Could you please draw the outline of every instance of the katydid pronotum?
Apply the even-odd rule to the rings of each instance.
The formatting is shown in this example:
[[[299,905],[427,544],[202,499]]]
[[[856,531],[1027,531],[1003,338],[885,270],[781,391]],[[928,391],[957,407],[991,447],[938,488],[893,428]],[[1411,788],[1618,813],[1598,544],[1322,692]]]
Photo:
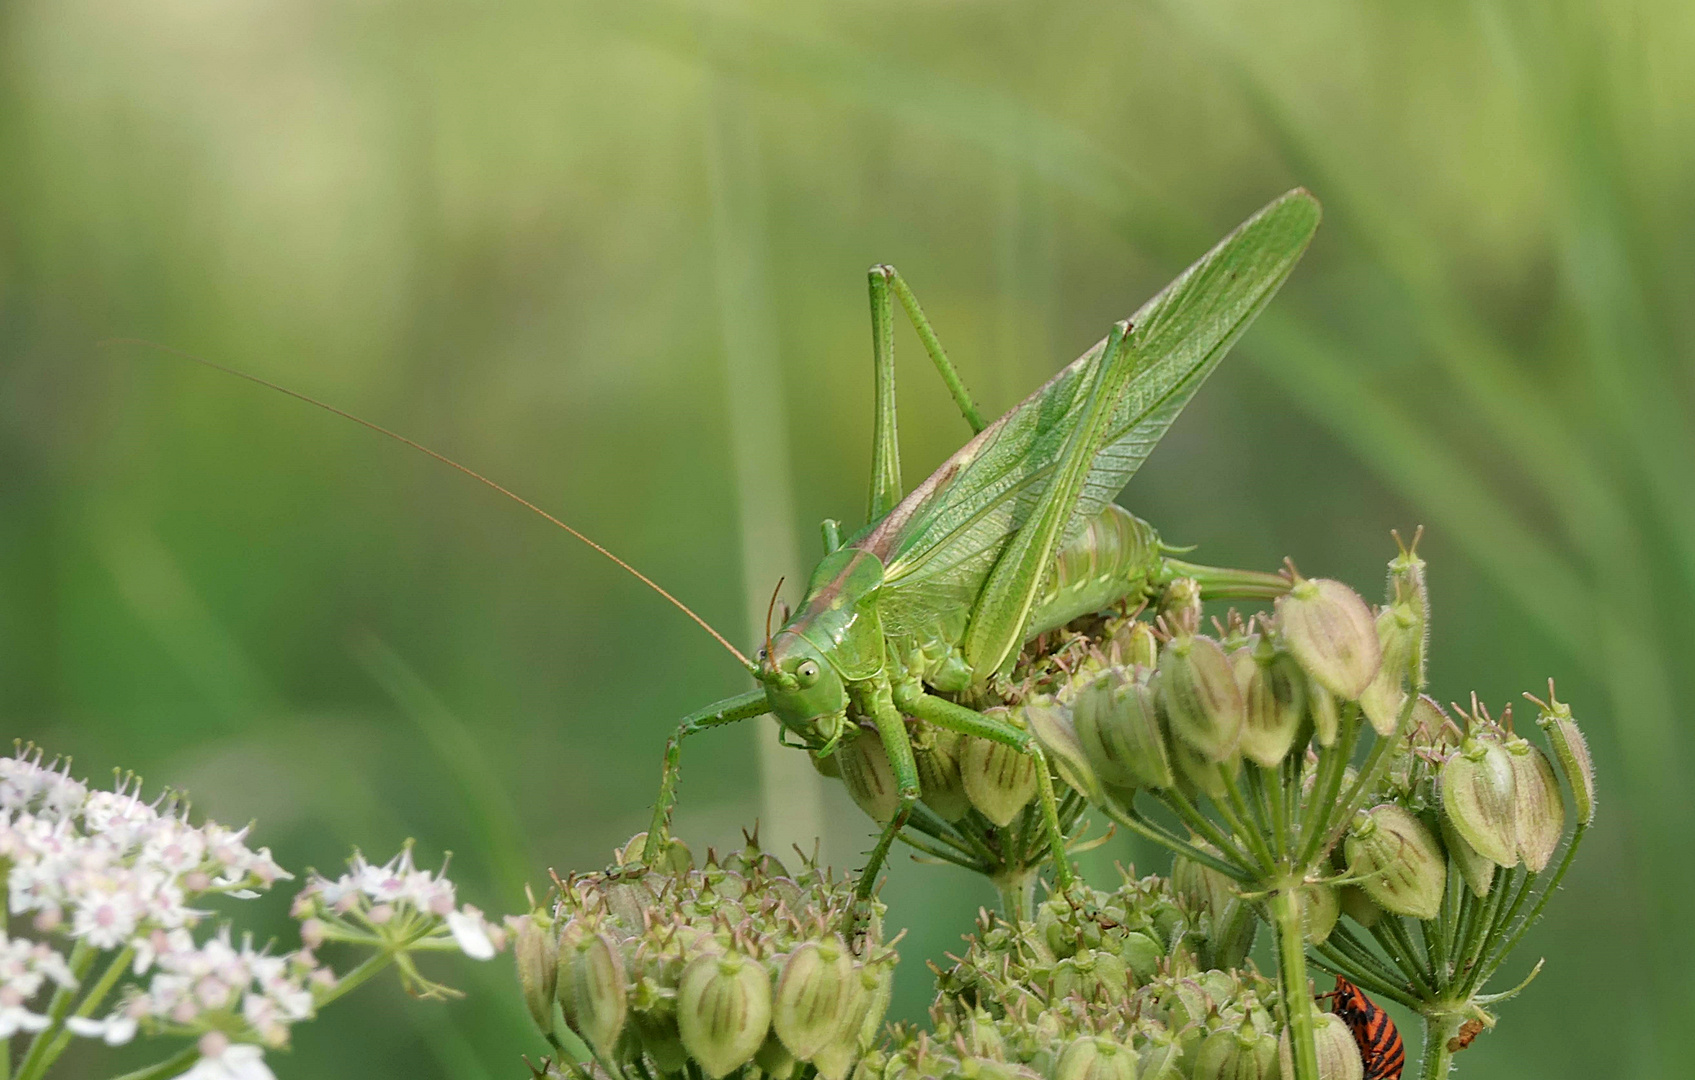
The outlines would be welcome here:
[[[686,716],[666,745],[662,780],[642,858],[647,866],[662,863],[684,739],[706,730],[771,713],[781,737],[825,761],[857,730],[875,731],[898,786],[898,801],[859,875],[859,895],[869,899],[891,846],[923,794],[911,735],[926,725],[1008,746],[1035,759],[1040,821],[1061,890],[1074,878],[1047,764],[1033,734],[967,704],[1011,668],[1026,641],[1090,612],[1153,593],[1178,576],[1195,578],[1206,596],[1266,598],[1281,587],[1274,575],[1202,567],[1172,558],[1151,527],[1112,502],[1200,385],[1292,271],[1319,223],[1319,205],[1307,192],[1295,189],[1258,211],[1105,338],[994,422],[985,425],[910,289],[891,266],[870,271],[876,409],[867,524],[844,541],[835,521],[824,522],[825,556],[814,572],[802,604],[751,662],[687,606],[592,540],[504,487],[403,436],[286,388],[192,357],[339,414],[433,456],[533,510],[613,560],[694,619],[737,657],[759,686]],[[975,435],[917,488],[902,493],[894,390],[893,307],[898,301]]]

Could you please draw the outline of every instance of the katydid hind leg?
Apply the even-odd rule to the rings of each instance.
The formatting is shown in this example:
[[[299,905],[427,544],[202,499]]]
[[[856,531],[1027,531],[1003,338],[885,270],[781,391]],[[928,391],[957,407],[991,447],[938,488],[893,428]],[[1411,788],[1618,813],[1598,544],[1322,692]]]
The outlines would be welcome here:
[[[871,488],[868,501],[867,520],[873,523],[881,518],[900,501],[903,491],[899,455],[893,341],[893,317],[888,280],[883,267],[874,267],[868,274],[874,358],[874,414]]]
[[[1137,355],[1128,343],[1129,323],[1119,322],[1108,337],[1082,409],[1036,505],[1003,550],[979,593],[961,648],[976,680],[983,680],[1010,662],[1024,641],[1026,629],[1067,524],[1085,487],[1093,460],[1099,452],[1116,405],[1131,380]]]
[[[680,776],[680,759],[683,740],[697,733],[762,715],[770,709],[763,688],[743,693],[717,702],[684,718],[666,744],[661,784],[643,851],[642,862],[644,866],[652,867],[661,865],[669,833],[670,818],[676,801],[676,789]]]
[[[883,265],[875,270],[883,272],[931,360],[947,387],[962,415],[975,433],[981,432],[986,425],[981,413],[945,352],[936,333],[929,322],[910,287],[893,266]]]

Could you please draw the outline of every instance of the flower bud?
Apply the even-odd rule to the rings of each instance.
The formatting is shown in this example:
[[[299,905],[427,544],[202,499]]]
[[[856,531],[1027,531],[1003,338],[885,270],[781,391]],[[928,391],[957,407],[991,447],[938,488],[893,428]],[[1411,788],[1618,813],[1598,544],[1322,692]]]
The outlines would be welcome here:
[[[1376,675],[1381,663],[1381,651],[1372,615],[1364,601],[1348,586],[1330,579],[1308,579],[1297,582],[1290,592],[1276,601],[1276,615],[1286,645],[1313,678],[1336,696],[1349,700],[1358,699]]]
[[[1175,781],[1159,722],[1155,695],[1145,680],[1137,679],[1120,670],[1109,670],[1077,695],[1071,707],[1074,726],[1084,752],[1103,782],[1116,787],[1169,788]]]
[[[1203,1040],[1195,1057],[1193,1080],[1279,1080],[1278,1040],[1269,1034],[1256,1032],[1251,1023],[1244,1022],[1238,1029],[1213,1032]]]
[[[1427,920],[1435,917],[1440,907],[1446,883],[1446,865],[1442,851],[1428,829],[1413,814],[1398,805],[1389,802],[1359,813],[1344,846],[1350,875],[1359,878],[1361,887],[1379,906],[1392,913]]]
[[[973,806],[995,825],[1004,828],[1012,822],[1034,796],[1037,786],[1036,759],[1013,747],[975,736],[967,736],[963,741],[960,765],[965,790]],[[998,716],[1002,719],[1011,719],[1010,711],[999,707],[985,711],[985,715]]]
[[[957,821],[969,811],[970,803],[965,793],[959,763],[962,737],[957,733],[931,725],[921,725],[912,742],[922,795],[922,801],[946,821]]]
[[[1513,816],[1517,831],[1517,850],[1529,870],[1534,873],[1543,869],[1558,846],[1563,833],[1565,808],[1558,781],[1546,754],[1523,738],[1514,738],[1505,745],[1514,773],[1515,807]]]
[[[1321,883],[1310,883],[1300,887],[1297,891],[1303,936],[1307,943],[1316,947],[1323,944],[1328,938],[1338,919],[1340,912],[1340,901],[1335,888]]]
[[[1276,651],[1263,638],[1256,646],[1238,650],[1231,659],[1244,702],[1244,722],[1240,744],[1242,754],[1266,770],[1276,768],[1293,747],[1305,710],[1305,679],[1292,656]]]
[[[1482,856],[1503,867],[1512,867],[1518,863],[1517,844],[1515,774],[1510,756],[1492,735],[1466,737],[1458,751],[1449,756],[1438,774],[1442,808],[1458,833]]]
[[[1491,888],[1496,864],[1480,854],[1455,830],[1452,821],[1444,814],[1438,816],[1441,838],[1450,860],[1474,895],[1479,898],[1486,897]]]
[[[557,984],[559,948],[555,929],[530,914],[515,919],[515,938],[514,953],[518,975],[525,1004],[534,1022],[544,1035],[553,1035],[553,1007]]]
[[[1537,721],[1548,737],[1567,787],[1571,790],[1578,822],[1586,825],[1592,823],[1594,812],[1594,776],[1592,760],[1584,737],[1575,722],[1569,706],[1554,699],[1552,681],[1548,702],[1536,702],[1542,708]]]
[[[1053,1074],[1053,1080],[1136,1080],[1136,1055],[1127,1047],[1111,1039],[1095,1036],[1082,1036],[1072,1041],[1062,1053]]]
[[[1313,1017],[1314,1025],[1314,1041],[1318,1067],[1317,1080],[1362,1080],[1364,1071],[1362,1058],[1354,1036],[1339,1016],[1331,1013],[1315,1013]],[[1291,1080],[1295,1075],[1292,1062],[1292,1046],[1289,1031],[1286,1027],[1279,1038],[1278,1050],[1280,1067],[1285,1080]]]
[[[1162,650],[1158,668],[1158,696],[1175,738],[1184,741],[1210,761],[1221,762],[1236,754],[1244,721],[1244,702],[1228,657],[1216,641],[1203,635],[1186,635],[1171,639]]]
[[[1176,636],[1191,636],[1199,629],[1202,612],[1202,599],[1200,586],[1194,578],[1178,578],[1168,584],[1161,598],[1159,608],[1160,617],[1170,632]]]
[[[858,977],[846,948],[837,938],[821,942],[809,941],[802,944],[787,959],[778,978],[772,1004],[772,1029],[797,1060],[808,1061],[837,1035],[843,1022],[842,1007],[854,990],[853,983]]]
[[[594,933],[585,936],[575,947],[569,970],[569,992],[572,998],[572,1008],[569,1013],[573,1029],[598,1053],[610,1055],[623,1029],[627,1016],[626,981],[625,968],[621,952],[604,934]],[[558,988],[563,995],[568,989],[562,985]]]
[[[1376,626],[1382,660],[1376,675],[1359,698],[1362,710],[1378,734],[1386,738],[1394,733],[1407,692],[1407,683],[1417,676],[1413,669],[1414,655],[1422,640],[1422,627],[1409,604],[1385,608],[1377,615]]]
[[[846,738],[835,754],[843,783],[855,803],[871,818],[881,824],[887,824],[897,812],[900,802],[899,787],[877,731],[862,728]]]
[[[710,954],[697,957],[684,971],[679,987],[678,1022],[681,1038],[690,1055],[711,1080],[717,1080],[750,1061],[764,1043],[771,1021],[770,983],[763,966],[736,954],[716,955]]]
[[[1405,606],[1411,610],[1419,629],[1418,638],[1409,661],[1409,668],[1414,686],[1421,689],[1426,685],[1425,667],[1429,629],[1429,603],[1424,560],[1417,555],[1416,548],[1422,529],[1415,535],[1411,547],[1403,546],[1396,558],[1389,563],[1388,594],[1388,606],[1394,607]],[[1398,534],[1395,541],[1400,545]]]

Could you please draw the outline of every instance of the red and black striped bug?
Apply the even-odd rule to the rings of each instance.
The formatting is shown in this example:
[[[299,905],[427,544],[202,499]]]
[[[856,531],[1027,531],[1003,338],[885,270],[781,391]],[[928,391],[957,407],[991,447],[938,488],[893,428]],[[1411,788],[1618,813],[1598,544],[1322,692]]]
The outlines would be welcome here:
[[[1400,1080],[1405,1062],[1404,1046],[1396,1026],[1386,1013],[1354,984],[1338,974],[1335,990],[1318,997],[1333,999],[1333,1011],[1349,1028],[1359,1049],[1364,1067],[1363,1080]]]

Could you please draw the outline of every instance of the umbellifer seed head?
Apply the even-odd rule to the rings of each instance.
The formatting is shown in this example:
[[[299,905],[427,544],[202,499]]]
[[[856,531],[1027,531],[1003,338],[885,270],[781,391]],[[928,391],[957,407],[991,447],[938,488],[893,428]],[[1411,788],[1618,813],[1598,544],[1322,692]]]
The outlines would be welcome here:
[[[1382,659],[1376,626],[1366,603],[1350,587],[1331,579],[1304,579],[1276,602],[1276,618],[1287,646],[1312,677],[1337,696],[1351,701],[1359,698],[1377,674]]]
[[[1434,918],[1440,907],[1446,882],[1446,860],[1435,838],[1419,819],[1397,804],[1385,803],[1359,814],[1346,841],[1345,852],[1350,876],[1359,878],[1360,887],[1382,908],[1392,913],[1427,920]]]
[[[771,1021],[770,981],[763,966],[738,955],[707,955],[698,956],[684,971],[679,987],[678,1024],[684,1046],[710,1079],[717,1080],[749,1062],[764,1043]]]
[[[1510,755],[1492,734],[1481,733],[1466,738],[1458,750],[1448,757],[1439,774],[1442,809],[1455,829],[1480,855],[1501,866],[1510,867],[1518,863],[1516,814],[1517,800],[1515,773]]]
[[[1188,744],[1209,761],[1222,762],[1237,753],[1243,727],[1245,710],[1240,689],[1229,659],[1217,641],[1203,635],[1173,637],[1162,650],[1158,670],[1158,694],[1174,737]]]

